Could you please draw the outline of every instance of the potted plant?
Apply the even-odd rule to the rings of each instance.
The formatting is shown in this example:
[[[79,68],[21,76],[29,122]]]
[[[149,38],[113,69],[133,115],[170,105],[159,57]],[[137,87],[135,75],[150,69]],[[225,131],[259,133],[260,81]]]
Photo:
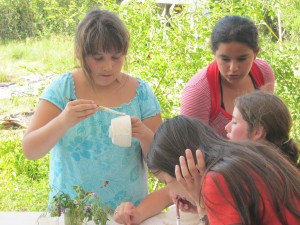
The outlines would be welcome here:
[[[50,216],[61,216],[62,213],[64,213],[65,221],[65,225],[81,225],[86,222],[93,220],[96,225],[105,225],[108,220],[108,214],[111,213],[111,209],[101,204],[100,199],[96,194],[97,193],[87,192],[80,186],[73,186],[76,193],[76,195],[74,199],[71,198],[69,194],[59,191],[53,198],[50,205]]]

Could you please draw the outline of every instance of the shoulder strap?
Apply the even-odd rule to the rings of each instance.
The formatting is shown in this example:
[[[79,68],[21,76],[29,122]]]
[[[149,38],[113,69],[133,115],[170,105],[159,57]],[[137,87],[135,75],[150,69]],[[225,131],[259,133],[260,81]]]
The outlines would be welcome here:
[[[263,74],[259,67],[258,66],[255,62],[253,62],[250,72],[251,75],[256,84],[259,88],[263,86],[265,84]]]
[[[220,108],[220,101],[219,94],[220,90],[219,75],[219,70],[216,62],[215,60],[208,66],[207,71],[207,78],[209,86],[211,99],[211,106],[210,121],[214,120],[217,116],[219,111],[218,108],[219,106]]]

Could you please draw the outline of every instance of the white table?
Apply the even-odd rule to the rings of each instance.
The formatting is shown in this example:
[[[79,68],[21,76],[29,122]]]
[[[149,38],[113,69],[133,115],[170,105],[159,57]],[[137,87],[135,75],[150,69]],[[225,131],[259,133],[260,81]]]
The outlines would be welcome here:
[[[42,220],[38,220],[40,216],[41,216],[43,212],[0,212],[0,224],[3,225],[37,225],[42,223]],[[150,218],[142,223],[141,225],[144,225],[165,224],[160,221],[160,217],[162,217],[164,213],[162,213],[154,217]],[[62,215],[61,217],[57,218],[49,218],[53,223],[48,222],[51,224],[64,225],[64,216]],[[121,225],[111,220],[107,222],[107,225]],[[94,225],[95,224],[91,221],[86,224],[90,225]]]
[[[41,216],[42,212],[0,212],[0,225],[38,225],[38,218]],[[168,212],[164,212],[157,215],[146,220],[139,225],[172,225],[176,224],[176,218],[175,207],[171,206]],[[181,225],[199,225],[199,218],[196,214],[185,213],[181,212]],[[57,219],[59,223],[53,223],[53,225],[64,225],[64,217],[63,215]],[[121,225],[111,220],[107,222],[107,225]],[[88,225],[94,225],[93,221],[88,223]]]

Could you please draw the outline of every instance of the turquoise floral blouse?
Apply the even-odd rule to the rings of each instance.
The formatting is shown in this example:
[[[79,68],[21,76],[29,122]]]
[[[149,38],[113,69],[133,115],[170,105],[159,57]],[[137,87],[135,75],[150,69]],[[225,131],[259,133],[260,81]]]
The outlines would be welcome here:
[[[99,110],[97,113],[81,122],[68,130],[57,143],[50,152],[50,183],[51,189],[49,197],[49,202],[58,190],[64,191],[74,197],[75,193],[72,186],[81,185],[88,192],[94,192],[98,194],[102,203],[113,209],[122,202],[129,201],[136,205],[147,195],[147,168],[143,160],[141,148],[139,141],[133,138],[131,147],[125,148],[114,145],[109,137],[109,128],[111,119],[119,116]],[[157,99],[148,85],[145,81],[138,79],[139,85],[136,91],[136,96],[129,103],[111,109],[126,113],[126,115],[135,116],[142,120],[160,113],[160,107]],[[68,72],[55,79],[44,91],[41,98],[52,103],[62,110],[65,108],[68,101],[65,97],[77,99],[75,91],[74,81],[72,75]]]

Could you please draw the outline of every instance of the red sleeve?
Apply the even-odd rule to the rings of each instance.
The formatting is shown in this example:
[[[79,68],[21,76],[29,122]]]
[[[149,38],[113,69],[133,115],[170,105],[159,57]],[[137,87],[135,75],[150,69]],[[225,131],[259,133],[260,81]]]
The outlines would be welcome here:
[[[241,224],[241,220],[238,212],[235,207],[235,205],[225,180],[220,174],[208,173],[204,180],[203,189],[203,193],[202,193],[206,210],[207,215],[209,220],[209,223],[214,225],[233,224]],[[214,180],[214,179],[218,180],[222,192],[218,187]]]
[[[211,102],[209,86],[206,77],[206,69],[204,69],[191,78],[184,89],[181,99],[181,103],[180,114],[192,117],[200,120],[207,124],[208,124],[210,116],[211,108]]]

